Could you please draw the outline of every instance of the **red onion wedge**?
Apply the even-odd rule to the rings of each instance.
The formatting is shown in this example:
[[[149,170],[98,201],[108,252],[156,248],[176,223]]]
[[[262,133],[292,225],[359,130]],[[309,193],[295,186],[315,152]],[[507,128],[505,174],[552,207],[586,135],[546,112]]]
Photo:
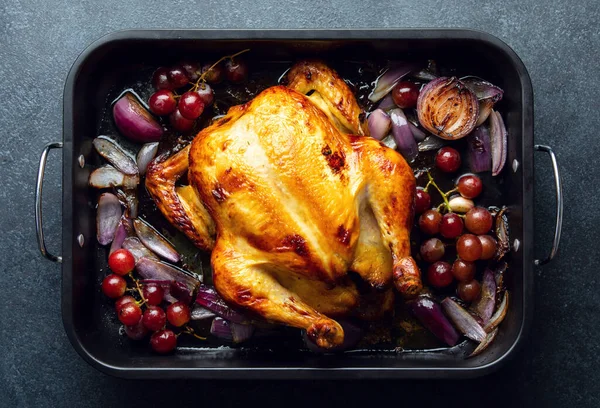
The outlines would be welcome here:
[[[136,142],[158,142],[163,134],[163,128],[141,103],[137,99],[132,93],[126,92],[113,106],[113,117],[117,127],[123,135]]]
[[[121,172],[110,165],[105,165],[96,169],[90,174],[89,181],[89,185],[95,188],[109,188],[122,186],[125,188],[135,188],[139,183],[139,177],[137,174],[132,176],[126,175]]]
[[[228,321],[220,317],[215,317],[212,322],[210,332],[213,335],[224,340],[231,341],[236,344],[244,342],[251,338],[254,332],[254,326],[246,324],[240,324]]]
[[[310,351],[319,353],[330,352],[337,352],[351,349],[355,347],[363,337],[363,330],[357,325],[346,319],[339,319],[338,322],[342,327],[344,332],[344,339],[341,345],[328,349],[324,349],[315,344],[312,340],[310,340],[304,329],[302,332],[302,337],[306,346]]]
[[[409,63],[404,62],[395,64],[376,79],[374,88],[368,98],[373,102],[377,102],[386,96],[401,79],[412,71],[418,67],[413,63]]]
[[[479,103],[474,93],[455,77],[440,77],[428,83],[420,92],[417,103],[417,111],[420,124],[428,131],[444,139],[453,140],[459,139],[470,133],[475,126],[479,112]]]
[[[454,346],[459,341],[460,335],[448,320],[442,311],[442,308],[431,298],[424,296],[419,296],[417,299],[408,303],[409,307],[411,311],[421,323],[425,327],[435,335],[436,337],[450,346]]]
[[[424,152],[433,150],[437,150],[446,145],[447,143],[445,140],[433,135],[428,135],[422,142],[418,143],[418,148],[419,152]]]
[[[126,238],[128,234],[124,219],[121,219],[118,225],[110,248],[109,255],[115,251],[122,248],[122,245]]]
[[[133,255],[137,264],[141,258],[147,258],[155,261],[159,261],[159,258],[151,251],[145,246],[141,242],[137,237],[128,237],[123,241],[122,248],[129,250]]]
[[[491,142],[492,164],[492,175],[497,176],[502,170],[505,164],[507,155],[507,137],[508,139],[507,131],[500,113],[492,110],[490,117],[490,136]]]
[[[175,263],[180,261],[180,255],[166,239],[156,230],[144,221],[138,218],[133,221],[134,228],[137,236],[144,245],[162,258]]]
[[[392,95],[391,91],[382,99],[381,100],[377,106],[377,108],[382,110],[386,112],[392,109],[397,107],[397,106],[394,101]]]
[[[508,207],[503,207],[496,216],[496,225],[495,227],[498,246],[496,253],[494,257],[495,260],[501,260],[504,256],[510,249],[509,231],[508,220],[506,213],[508,211]]]
[[[221,317],[236,323],[247,323],[249,320],[242,314],[232,309],[221,297],[214,288],[201,284],[197,292],[196,303],[206,308]]]
[[[477,347],[468,357],[473,357],[478,355],[482,353],[494,340],[498,332],[498,329],[494,329],[493,331],[486,335],[485,339],[481,342],[480,343]]]
[[[209,310],[197,304],[196,304],[192,307],[191,312],[191,320],[200,321],[198,320],[203,320],[211,318],[215,318],[216,314]]]
[[[443,309],[446,314],[463,335],[475,341],[479,342],[483,341],[486,336],[486,333],[473,316],[466,310],[449,298],[445,298],[441,303]]]
[[[412,123],[409,120],[408,124],[411,131],[415,140],[418,142],[422,142],[427,136],[428,135]]]
[[[471,310],[477,314],[482,320],[484,326],[488,323],[495,309],[496,293],[496,284],[494,274],[491,269],[487,268],[484,272],[482,280],[480,297],[471,305]]]
[[[378,140],[382,140],[386,136],[387,136],[391,129],[392,123],[389,115],[385,113],[382,109],[376,109],[370,113],[368,117],[368,126],[370,134],[372,137]]]
[[[500,88],[481,78],[474,76],[465,76],[460,79],[477,97],[480,100],[484,100],[488,99],[495,103],[501,100],[503,96],[504,91]]]
[[[136,264],[136,270],[143,279],[162,280],[179,283],[184,286],[178,286],[176,290],[187,291],[187,296],[192,296],[201,283],[199,279],[188,272],[173,265],[163,262],[156,261],[148,258],[141,258]],[[178,298],[178,293],[171,293],[174,287],[171,283],[169,293],[173,296]]]
[[[97,152],[118,170],[127,175],[133,176],[138,174],[138,167],[132,158],[119,147],[116,143],[105,136],[99,136],[92,141],[93,145]]]
[[[509,292],[505,291],[501,302],[496,311],[485,326],[484,329],[488,334],[495,329],[504,319],[507,313],[509,305]]]
[[[417,157],[419,150],[416,142],[405,115],[400,107],[390,110],[389,114],[392,124],[392,134],[397,145],[397,149],[404,157],[408,162],[412,161]]]
[[[117,192],[117,196],[126,209],[125,214],[126,218],[131,219],[137,218],[138,212],[139,201],[137,195],[137,189],[128,189],[124,190],[118,189]]]
[[[143,145],[140,149],[137,155],[137,166],[139,170],[140,175],[144,175],[146,172],[148,166],[153,159],[156,155],[158,150],[158,142],[154,142],[152,143],[148,143]]]
[[[490,171],[492,167],[492,158],[490,136],[487,127],[479,126],[474,129],[466,138],[468,150],[467,151],[467,158],[470,168],[473,173],[478,173]]]
[[[110,193],[103,193],[98,200],[97,215],[97,240],[102,245],[106,245],[112,242],[120,220],[122,215],[121,205],[117,197]]]

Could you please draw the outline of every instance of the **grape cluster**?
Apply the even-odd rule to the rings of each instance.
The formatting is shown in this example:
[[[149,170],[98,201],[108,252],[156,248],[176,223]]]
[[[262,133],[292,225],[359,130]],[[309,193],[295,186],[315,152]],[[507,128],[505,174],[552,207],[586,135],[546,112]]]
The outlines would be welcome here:
[[[458,280],[457,293],[464,302],[472,302],[479,296],[481,288],[479,283],[475,278],[477,261],[486,261],[493,258],[497,250],[497,242],[490,233],[494,220],[489,210],[483,207],[475,206],[472,200],[480,196],[484,187],[481,178],[474,174],[466,174],[458,178],[454,189],[448,192],[441,191],[428,172],[429,181],[426,187],[417,189],[415,205],[415,213],[420,215],[417,222],[420,230],[427,238],[422,242],[419,251],[421,259],[429,265],[426,272],[427,280],[431,286],[438,289],[447,287]],[[454,172],[461,166],[460,154],[454,149],[445,146],[437,153],[435,161],[436,167],[444,172]],[[454,208],[448,197],[456,192],[470,204],[466,213],[458,213],[466,207]],[[432,186],[440,193],[444,201],[439,206],[432,208],[432,201],[428,190]],[[451,257],[455,252],[446,250],[455,247],[456,258]]]
[[[245,50],[233,55],[224,57],[213,64],[201,64],[193,62],[184,62],[179,65],[170,68],[160,67],[153,73],[152,84],[156,90],[151,96],[148,102],[151,112],[159,116],[168,116],[171,126],[176,130],[182,132],[189,132],[194,126],[196,121],[202,114],[207,106],[212,105],[214,98],[214,91],[212,87],[226,79],[232,83],[241,83],[248,77],[248,65],[238,56]]]
[[[165,291],[159,284],[151,283],[141,285],[132,274],[135,264],[135,259],[132,253],[125,249],[120,249],[110,254],[108,263],[112,273],[105,277],[102,283],[102,292],[109,297],[115,300],[115,310],[119,320],[125,327],[125,332],[128,337],[134,340],[141,340],[151,333],[150,344],[153,350],[160,353],[166,353],[174,350],[177,344],[177,335],[173,328],[185,328],[185,332],[192,334],[191,329],[186,326],[191,316],[190,306],[180,301],[165,306]],[[127,292],[137,293],[139,300],[132,296],[127,294]],[[128,288],[126,277],[131,281],[132,285]]]

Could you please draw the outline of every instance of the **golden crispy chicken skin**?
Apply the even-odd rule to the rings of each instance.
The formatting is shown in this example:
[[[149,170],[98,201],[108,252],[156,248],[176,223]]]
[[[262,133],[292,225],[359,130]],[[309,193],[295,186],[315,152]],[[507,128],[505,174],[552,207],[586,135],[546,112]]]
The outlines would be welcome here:
[[[412,223],[415,188],[414,174],[401,155],[369,137],[360,136],[368,132],[360,120],[360,110],[350,89],[331,69],[318,62],[300,62],[289,71],[287,85],[268,88],[248,103],[230,108],[227,115],[201,131],[188,147],[164,161],[157,160],[149,168],[145,185],[163,214],[201,249],[212,250],[213,281],[218,292],[227,301],[271,321],[305,329],[309,337],[322,348],[330,348],[343,343],[343,329],[333,318],[352,314],[367,319],[377,318],[393,305],[392,282],[403,295],[412,296],[421,290],[420,272],[410,254],[409,236]],[[351,273],[358,274],[372,288],[369,294],[358,290]],[[175,187],[175,181],[187,171],[191,186]]]

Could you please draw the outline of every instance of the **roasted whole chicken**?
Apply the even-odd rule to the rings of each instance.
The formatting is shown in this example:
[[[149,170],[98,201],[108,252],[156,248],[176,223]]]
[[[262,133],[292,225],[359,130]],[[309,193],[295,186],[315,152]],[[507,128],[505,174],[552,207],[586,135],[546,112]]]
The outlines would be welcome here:
[[[270,321],[305,329],[309,338],[322,348],[339,346],[344,338],[343,328],[334,318],[350,315],[365,319],[376,319],[393,307],[393,285],[405,297],[413,296],[422,289],[419,269],[410,254],[410,234],[415,193],[415,181],[412,170],[400,154],[368,136],[362,113],[349,87],[336,73],[321,62],[306,61],[295,64],[287,75],[286,85],[270,87],[245,104],[232,107],[226,115],[198,133],[190,145],[168,158],[157,158],[147,171],[146,186],[161,212],[199,248],[212,252],[213,281],[217,291],[229,303]],[[179,186],[176,182],[187,173],[188,185]]]

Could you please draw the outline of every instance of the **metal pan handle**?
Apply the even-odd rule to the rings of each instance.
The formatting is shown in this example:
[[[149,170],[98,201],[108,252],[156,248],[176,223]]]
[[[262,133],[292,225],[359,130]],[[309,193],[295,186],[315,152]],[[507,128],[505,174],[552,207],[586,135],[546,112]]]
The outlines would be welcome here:
[[[62,257],[53,255],[47,251],[43,231],[42,206],[42,191],[46,165],[48,153],[51,149],[62,148],[63,144],[60,142],[56,142],[47,144],[42,152],[40,159],[36,184],[35,201],[35,217],[37,238],[40,252],[45,257],[51,261],[61,263],[62,261]]]
[[[561,180],[556,157],[551,147],[544,145],[535,145],[535,149],[538,151],[542,151],[548,153],[551,159],[553,169],[556,192],[556,222],[553,242],[549,255],[542,260],[536,259],[534,262],[537,267],[548,263],[554,258],[558,250],[560,240],[563,218],[563,194]]]

